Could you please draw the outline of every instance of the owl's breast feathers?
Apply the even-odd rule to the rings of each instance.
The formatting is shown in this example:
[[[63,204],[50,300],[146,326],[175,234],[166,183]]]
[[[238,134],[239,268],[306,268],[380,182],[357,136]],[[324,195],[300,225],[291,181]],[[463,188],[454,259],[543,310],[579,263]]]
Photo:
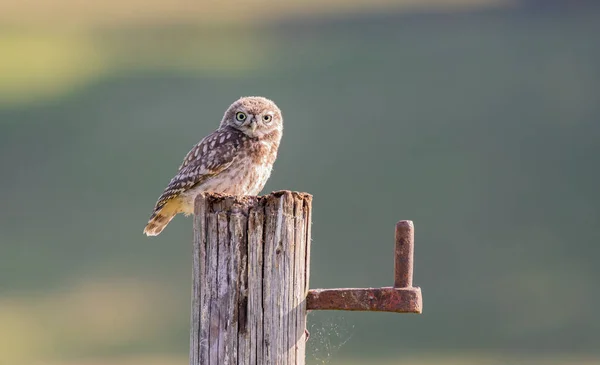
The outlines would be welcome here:
[[[251,145],[249,149],[249,152],[252,163],[272,166],[276,159],[279,145],[281,138],[281,130],[276,130],[271,133],[257,140],[252,140],[248,141]]]

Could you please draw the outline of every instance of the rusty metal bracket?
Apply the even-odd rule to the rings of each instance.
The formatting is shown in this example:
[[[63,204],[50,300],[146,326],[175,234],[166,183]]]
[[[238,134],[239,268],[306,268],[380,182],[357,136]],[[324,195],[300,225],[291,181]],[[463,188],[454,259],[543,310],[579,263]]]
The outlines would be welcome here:
[[[396,225],[395,233],[394,278],[394,286],[378,288],[349,288],[327,289],[310,289],[307,296],[307,310],[338,310],[361,311],[377,311],[401,313],[422,313],[422,296],[420,287],[412,287],[414,254],[414,226],[412,221],[399,221]]]

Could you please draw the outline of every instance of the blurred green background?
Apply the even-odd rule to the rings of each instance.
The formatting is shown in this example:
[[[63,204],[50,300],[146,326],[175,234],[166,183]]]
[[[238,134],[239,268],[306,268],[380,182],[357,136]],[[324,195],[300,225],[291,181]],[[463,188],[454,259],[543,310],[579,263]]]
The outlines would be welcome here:
[[[307,191],[314,195],[311,287],[391,286],[394,223],[402,218],[416,221],[415,284],[424,289],[423,315],[319,312],[309,314],[308,364],[600,364],[600,266],[600,6],[597,1],[389,0],[339,0],[280,2],[265,0],[219,2],[175,0],[81,2],[74,0],[49,0],[34,2],[2,2],[0,10],[0,365],[182,365],[187,363],[191,264],[191,218],[176,218],[157,239],[146,238],[141,232],[158,196],[191,146],[215,128],[228,104],[242,95],[261,95],[274,99],[285,113],[285,131],[277,164],[264,192],[285,189]]]

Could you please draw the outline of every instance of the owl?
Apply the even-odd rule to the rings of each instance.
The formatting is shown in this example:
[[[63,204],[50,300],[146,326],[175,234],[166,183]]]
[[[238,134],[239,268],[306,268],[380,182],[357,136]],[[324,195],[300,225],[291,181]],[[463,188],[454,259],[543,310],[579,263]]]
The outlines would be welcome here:
[[[271,173],[277,154],[283,130],[283,121],[281,112],[274,102],[263,97],[242,97],[229,106],[224,115],[218,128],[195,145],[184,159],[178,171],[159,198],[144,231],[147,236],[157,236],[178,213],[191,214],[194,210],[194,202],[197,195],[203,192],[212,192],[230,195],[257,195],[263,188]]]

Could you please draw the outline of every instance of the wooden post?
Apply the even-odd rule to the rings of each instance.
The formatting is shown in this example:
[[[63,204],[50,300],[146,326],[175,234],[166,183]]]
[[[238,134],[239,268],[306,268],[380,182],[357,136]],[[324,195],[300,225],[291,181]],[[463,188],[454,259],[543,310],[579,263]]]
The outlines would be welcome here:
[[[306,298],[309,286],[309,272],[311,209],[312,195],[282,191],[262,197],[233,197],[214,194],[203,194],[196,199],[194,217],[193,280],[191,330],[190,365],[219,365],[223,364],[242,365],[304,365],[305,359]]]

